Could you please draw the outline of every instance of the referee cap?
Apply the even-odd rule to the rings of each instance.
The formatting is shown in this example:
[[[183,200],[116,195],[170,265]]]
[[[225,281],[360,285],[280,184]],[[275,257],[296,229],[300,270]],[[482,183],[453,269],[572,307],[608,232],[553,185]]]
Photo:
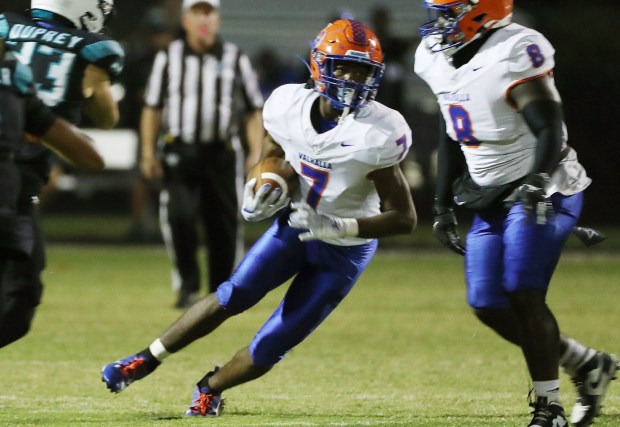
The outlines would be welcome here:
[[[184,12],[186,11],[195,5],[203,3],[206,4],[210,5],[215,9],[219,8],[220,4],[220,0],[184,0],[182,6],[182,11]]]

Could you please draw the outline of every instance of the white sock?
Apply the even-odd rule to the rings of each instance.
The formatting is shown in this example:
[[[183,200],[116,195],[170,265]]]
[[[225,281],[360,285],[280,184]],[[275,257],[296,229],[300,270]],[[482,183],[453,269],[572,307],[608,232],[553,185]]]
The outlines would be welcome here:
[[[557,380],[539,381],[533,381],[533,386],[537,397],[546,397],[547,402],[560,402],[560,381],[558,378]]]
[[[560,365],[572,372],[575,372],[591,359],[596,353],[595,349],[588,348],[571,338],[564,338],[566,345],[566,349],[560,357]]]
[[[170,354],[166,349],[159,338],[158,337],[149,347],[149,349],[152,354],[158,361],[162,362],[165,358],[169,356]]]

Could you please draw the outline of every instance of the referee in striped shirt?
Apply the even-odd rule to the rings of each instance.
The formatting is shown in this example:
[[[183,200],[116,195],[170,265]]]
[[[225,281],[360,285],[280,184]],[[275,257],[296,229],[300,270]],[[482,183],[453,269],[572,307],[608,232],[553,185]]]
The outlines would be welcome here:
[[[247,56],[234,44],[222,41],[218,35],[220,23],[219,0],[200,1],[184,0],[182,7],[182,23],[185,37],[172,42],[166,51],[161,51],[156,55],[145,93],[145,104],[141,118],[141,171],[148,180],[163,175],[163,189],[160,196],[160,220],[164,239],[175,267],[173,275],[173,288],[179,292],[176,308],[186,308],[196,300],[200,292],[201,272],[197,258],[200,237],[196,224],[201,223],[207,250],[208,285],[210,293],[232,273],[237,256],[241,254],[243,245],[238,205],[246,169],[258,161],[264,130],[262,124],[261,110],[263,102],[256,75]],[[238,133],[239,128],[245,129],[247,153],[246,157]],[[163,149],[156,152],[157,142],[162,140]]]

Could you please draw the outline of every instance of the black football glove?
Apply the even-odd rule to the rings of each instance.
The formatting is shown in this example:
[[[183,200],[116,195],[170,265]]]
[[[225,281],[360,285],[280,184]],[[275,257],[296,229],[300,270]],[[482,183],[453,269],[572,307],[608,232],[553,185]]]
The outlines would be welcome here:
[[[465,249],[462,244],[456,228],[457,222],[453,209],[442,205],[434,205],[433,210],[434,219],[433,226],[433,232],[435,236],[443,245],[459,255],[465,255]]]
[[[585,246],[591,246],[601,242],[606,239],[606,235],[600,231],[592,228],[584,227],[574,227],[572,231],[574,235],[576,235]]]
[[[536,224],[545,224],[547,220],[547,217],[552,208],[550,201],[545,197],[545,187],[549,180],[549,175],[545,173],[530,174],[521,185],[517,189],[516,198],[518,202],[522,202],[525,213],[529,216],[534,211],[536,215]]]

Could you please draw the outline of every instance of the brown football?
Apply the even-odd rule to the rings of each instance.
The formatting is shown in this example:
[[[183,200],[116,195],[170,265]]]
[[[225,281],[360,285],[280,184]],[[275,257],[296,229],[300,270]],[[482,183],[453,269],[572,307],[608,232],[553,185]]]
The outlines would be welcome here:
[[[258,163],[253,169],[250,174],[250,178],[258,178],[254,188],[255,193],[263,184],[269,183],[272,187],[272,191],[277,188],[281,188],[291,196],[297,188],[299,183],[297,174],[291,165],[284,158],[268,157]]]

